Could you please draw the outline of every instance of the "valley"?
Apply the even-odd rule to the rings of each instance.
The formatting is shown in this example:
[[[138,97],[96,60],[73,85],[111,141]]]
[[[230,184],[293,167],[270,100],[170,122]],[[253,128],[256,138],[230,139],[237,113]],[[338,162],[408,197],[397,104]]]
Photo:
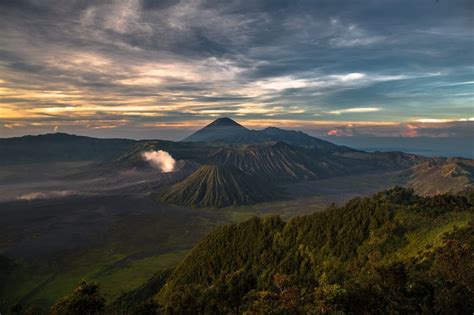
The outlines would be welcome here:
[[[2,220],[7,228],[0,232],[2,255],[8,257],[17,264],[5,287],[3,298],[8,300],[47,305],[71,290],[82,279],[100,282],[105,292],[112,301],[120,292],[133,289],[151,277],[157,270],[171,268],[183,259],[192,246],[213,229],[224,224],[240,222],[255,216],[281,215],[285,219],[324,210],[327,205],[333,202],[341,203],[355,196],[369,194],[379,190],[382,176],[353,176],[299,183],[289,183],[284,188],[288,196],[287,200],[265,202],[252,205],[237,205],[218,209],[197,209],[156,203],[140,189],[130,187],[131,192],[124,194],[122,186],[119,193],[101,191],[102,184],[95,187],[89,181],[87,185],[82,181],[72,182],[62,180],[28,185],[24,183],[2,185],[2,191],[18,193],[22,196],[43,193],[45,198],[2,201],[0,205]],[[45,194],[59,190],[75,191],[75,195],[50,197]],[[354,185],[355,180],[360,184]]]

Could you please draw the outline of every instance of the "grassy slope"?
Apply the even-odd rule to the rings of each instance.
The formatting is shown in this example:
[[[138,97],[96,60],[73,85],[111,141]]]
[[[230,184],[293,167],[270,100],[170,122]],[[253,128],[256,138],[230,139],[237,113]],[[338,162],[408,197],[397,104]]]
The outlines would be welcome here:
[[[35,303],[48,305],[74,288],[81,279],[99,282],[108,298],[112,299],[124,291],[131,290],[140,285],[159,269],[164,269],[173,267],[184,258],[188,250],[175,250],[159,255],[153,255],[143,258],[132,260],[126,263],[121,263],[127,256],[126,254],[108,255],[97,251],[89,252],[82,256],[73,256],[67,257],[71,260],[67,265],[63,265],[60,271],[45,267],[39,270],[37,265],[22,264],[9,276],[6,293],[4,297],[10,301],[20,301],[24,303]]]
[[[156,271],[156,267],[167,268],[175,266],[184,256],[189,248],[216,225],[228,222],[205,211],[201,214],[193,215],[188,222],[184,221],[182,215],[163,215],[158,212],[150,214],[126,216],[112,227],[106,239],[98,245],[86,250],[60,253],[57,257],[49,257],[46,261],[24,262],[17,262],[17,266],[5,285],[8,289],[4,297],[11,301],[21,301],[25,303],[38,303],[46,305],[51,303],[72,290],[81,279],[99,281],[110,298],[114,297],[122,291],[134,288],[150,277]],[[120,283],[126,286],[116,286]]]
[[[432,221],[428,221],[421,216],[415,215],[412,213],[399,213],[396,219],[402,222],[406,222],[411,225],[410,230],[405,233],[406,241],[401,247],[392,253],[392,255],[386,257],[387,260],[398,259],[406,259],[410,257],[414,257],[423,253],[431,250],[442,245],[442,241],[443,235],[454,230],[456,228],[463,228],[467,226],[470,220],[474,219],[473,211],[467,212],[455,212],[447,213],[439,217]]]

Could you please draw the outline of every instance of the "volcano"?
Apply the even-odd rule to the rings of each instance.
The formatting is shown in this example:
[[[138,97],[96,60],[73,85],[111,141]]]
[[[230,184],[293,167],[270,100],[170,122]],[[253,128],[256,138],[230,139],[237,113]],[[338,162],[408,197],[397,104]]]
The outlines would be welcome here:
[[[233,120],[229,118],[219,118],[203,128],[197,131],[188,137],[182,140],[185,142],[201,142],[234,143],[251,143],[264,142],[272,139],[262,134],[257,131],[248,129]]]
[[[234,167],[228,166],[204,165],[190,176],[181,182],[167,188],[155,195],[158,200],[167,203],[191,206],[196,207],[215,207],[220,208],[226,206],[252,204],[267,200],[275,199],[278,196],[272,186],[248,175],[242,171]]]

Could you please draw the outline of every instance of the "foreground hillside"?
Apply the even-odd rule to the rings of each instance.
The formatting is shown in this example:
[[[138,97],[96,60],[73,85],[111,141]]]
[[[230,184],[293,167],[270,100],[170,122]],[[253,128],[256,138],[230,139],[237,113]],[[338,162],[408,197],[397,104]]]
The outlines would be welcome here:
[[[286,223],[278,217],[253,218],[243,223],[219,227],[202,240],[172,272],[162,271],[138,289],[124,294],[106,308],[102,305],[96,310],[110,312],[124,312],[132,314],[151,314],[162,312],[173,314],[272,314],[369,313],[384,314],[388,313],[471,314],[474,309],[474,208],[472,191],[456,195],[440,195],[432,197],[419,197],[411,190],[398,187],[366,198],[356,198],[341,206],[330,206],[326,211],[294,218]],[[101,295],[96,286],[85,283],[75,293],[54,306],[53,310],[66,311],[78,306],[73,301],[93,298],[96,302]],[[87,296],[84,287],[93,292]]]
[[[217,229],[196,246],[188,257],[175,270],[156,298],[167,309],[179,312],[194,309],[204,312],[298,313],[334,311],[380,313],[401,312],[436,312],[449,310],[462,312],[474,310],[474,233],[474,211],[472,200],[462,196],[442,195],[424,198],[416,195],[410,190],[396,188],[368,198],[356,198],[341,207],[330,207],[327,211],[297,218],[285,223],[279,217],[257,218],[238,225],[227,226]]]

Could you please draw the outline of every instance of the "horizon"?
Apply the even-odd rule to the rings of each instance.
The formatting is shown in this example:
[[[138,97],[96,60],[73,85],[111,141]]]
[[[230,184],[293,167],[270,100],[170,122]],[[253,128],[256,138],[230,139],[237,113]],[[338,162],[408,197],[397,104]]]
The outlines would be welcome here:
[[[279,3],[258,1],[249,6],[244,0],[221,4],[210,1],[176,1],[152,2],[143,0],[64,3],[52,1],[38,2],[25,0],[12,2],[0,1],[3,18],[0,22],[0,138],[58,131],[98,137],[157,138],[177,140],[213,119],[224,115],[236,118],[251,129],[260,129],[270,126],[301,130],[316,137],[443,138],[461,139],[471,137],[474,131],[472,60],[463,52],[472,50],[472,3],[464,0],[446,2],[433,0],[400,3],[381,1],[375,3],[313,2]]]
[[[197,129],[184,132],[182,137],[169,139],[165,138],[135,138],[127,137],[105,136],[76,133],[69,133],[60,131],[56,131],[47,133],[31,134],[15,137],[13,138],[19,138],[27,136],[41,136],[58,134],[62,134],[74,136],[83,136],[104,139],[124,139],[140,141],[155,140],[175,141],[176,142],[182,141],[197,131],[206,127],[216,121],[222,119],[228,119],[242,126],[247,129],[259,131],[268,128],[275,128],[302,132],[311,136],[340,145],[346,146],[369,152],[380,151],[390,152],[391,151],[400,151],[424,156],[439,157],[457,157],[474,159],[473,141],[472,137],[401,137],[380,137],[354,134],[338,136],[334,135],[316,135],[301,129],[282,128],[278,126],[267,126],[263,128],[256,129],[248,128],[243,124],[229,117],[219,117]],[[467,142],[472,145],[466,147],[463,146]],[[1,137],[0,139],[9,139]]]

